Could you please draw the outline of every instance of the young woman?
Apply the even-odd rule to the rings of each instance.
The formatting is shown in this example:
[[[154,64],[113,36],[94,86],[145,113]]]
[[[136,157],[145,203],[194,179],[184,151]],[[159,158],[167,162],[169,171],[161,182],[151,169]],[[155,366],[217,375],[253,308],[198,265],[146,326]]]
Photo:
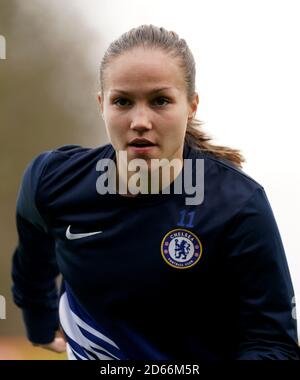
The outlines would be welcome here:
[[[195,90],[195,62],[186,42],[175,33],[152,25],[143,25],[127,32],[109,46],[101,63],[101,88],[98,98],[110,143],[93,149],[70,145],[42,153],[32,161],[25,171],[17,203],[17,226],[20,240],[13,257],[13,293],[16,304],[22,308],[28,337],[33,343],[60,353],[66,348],[70,359],[165,359],[170,360],[299,359],[296,322],[293,316],[293,290],[284,250],[276,223],[263,187],[240,170],[243,159],[239,151],[211,144],[195,117],[199,98]],[[176,164],[167,177],[156,162],[163,159],[165,168],[173,159]],[[152,177],[158,172],[157,191],[147,191]],[[62,285],[58,296],[55,279],[60,272],[62,276]],[[196,201],[191,198],[191,188],[202,190]],[[137,164],[141,165],[139,181],[135,181],[137,173]]]

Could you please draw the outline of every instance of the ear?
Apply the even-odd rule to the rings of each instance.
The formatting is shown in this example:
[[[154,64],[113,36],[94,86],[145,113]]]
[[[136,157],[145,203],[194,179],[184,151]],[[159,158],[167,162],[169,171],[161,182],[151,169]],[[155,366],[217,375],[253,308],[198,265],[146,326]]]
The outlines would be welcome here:
[[[195,92],[193,96],[193,99],[191,103],[190,102],[189,110],[189,114],[188,119],[191,120],[195,117],[197,110],[199,102],[199,96],[197,92]]]
[[[100,108],[102,116],[103,118],[103,99],[101,95],[101,92],[98,92],[97,94],[97,98],[100,105]]]

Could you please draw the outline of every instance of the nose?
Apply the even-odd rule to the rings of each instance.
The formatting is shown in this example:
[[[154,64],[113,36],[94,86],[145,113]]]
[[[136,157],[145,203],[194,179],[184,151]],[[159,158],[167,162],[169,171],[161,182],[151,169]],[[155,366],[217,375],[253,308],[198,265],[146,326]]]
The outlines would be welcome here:
[[[149,114],[145,106],[139,106],[141,107],[136,107],[135,111],[134,109],[133,111],[130,128],[133,130],[138,131],[144,131],[152,129],[152,125]]]

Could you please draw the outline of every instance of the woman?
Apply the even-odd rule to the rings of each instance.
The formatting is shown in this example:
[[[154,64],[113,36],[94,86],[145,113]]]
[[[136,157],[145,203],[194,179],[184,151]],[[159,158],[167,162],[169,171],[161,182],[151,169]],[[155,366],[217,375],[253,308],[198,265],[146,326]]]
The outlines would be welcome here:
[[[29,341],[57,352],[65,350],[65,338],[69,359],[168,359],[212,360],[249,359],[299,359],[296,322],[292,315],[293,288],[280,235],[263,187],[239,169],[244,160],[239,151],[211,144],[199,127],[201,123],[195,119],[199,97],[195,91],[195,62],[186,42],[175,33],[150,25],[143,25],[126,33],[110,45],[101,63],[101,90],[98,97],[110,144],[93,149],[70,145],[43,153],[34,159],[25,171],[17,203],[17,221],[19,240],[13,259],[14,300],[22,308]],[[195,201],[189,198],[194,182],[202,191]],[[61,272],[63,280],[58,298],[55,278]],[[174,160],[175,164],[167,177],[162,171]],[[156,162],[165,159],[162,169]],[[59,318],[64,337],[59,332]]]

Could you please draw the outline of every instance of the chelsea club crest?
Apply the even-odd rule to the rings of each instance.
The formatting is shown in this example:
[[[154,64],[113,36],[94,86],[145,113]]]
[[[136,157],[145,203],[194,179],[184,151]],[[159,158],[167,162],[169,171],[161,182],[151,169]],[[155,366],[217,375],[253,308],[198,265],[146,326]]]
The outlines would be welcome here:
[[[184,269],[189,268],[193,266],[200,260],[202,253],[202,247],[201,243],[199,239],[195,234],[188,230],[184,229],[174,229],[166,234],[163,239],[161,245],[161,253],[165,261],[171,266],[178,269]]]

